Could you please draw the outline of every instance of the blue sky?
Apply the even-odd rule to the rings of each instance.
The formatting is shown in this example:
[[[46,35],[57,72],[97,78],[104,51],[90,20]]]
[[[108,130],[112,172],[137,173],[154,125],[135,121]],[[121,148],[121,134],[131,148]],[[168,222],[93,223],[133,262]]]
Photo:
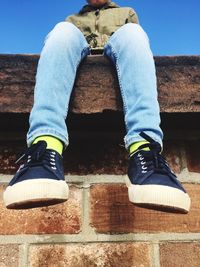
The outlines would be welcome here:
[[[200,54],[200,17],[199,13],[200,7],[200,0],[192,0],[188,1],[184,0],[118,0],[113,1],[121,6],[128,6],[135,9],[139,17],[140,23],[149,36],[152,50],[155,55],[191,55]],[[0,0],[0,53],[26,53],[31,54],[36,53],[40,53],[43,46],[43,41],[45,37],[55,24],[64,20],[66,16],[77,12],[87,2],[83,0],[76,0],[72,1],[66,0]]]

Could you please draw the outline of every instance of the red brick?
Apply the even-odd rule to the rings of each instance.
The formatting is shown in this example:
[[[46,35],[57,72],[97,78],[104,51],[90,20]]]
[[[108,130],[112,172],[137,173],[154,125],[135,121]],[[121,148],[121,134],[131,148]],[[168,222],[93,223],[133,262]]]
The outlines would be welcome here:
[[[200,140],[198,141],[191,141],[186,143],[186,152],[187,164],[188,170],[192,172],[196,172],[200,173]]]
[[[161,267],[170,267],[174,266],[179,267],[199,267],[200,265],[200,243],[192,242],[194,243],[179,243],[175,242],[177,243],[168,243],[160,245],[160,259]]]
[[[0,266],[3,267],[18,267],[19,265],[19,249],[18,245],[8,244],[2,245],[0,245]]]
[[[102,185],[94,185],[91,189],[91,201],[90,222],[97,232],[102,233],[114,233],[145,232],[149,233],[158,232],[176,232],[181,233],[196,232],[200,232],[200,226],[199,222],[200,214],[200,185],[188,184],[184,184],[184,186],[191,198],[192,203],[190,212],[187,214],[182,214],[170,213],[137,207],[129,201],[126,185],[108,184]]]
[[[148,244],[137,242],[139,243],[113,243],[85,244],[49,245],[31,246],[29,254],[29,267],[44,267],[48,266],[55,267],[57,266],[62,267],[104,267],[137,267],[141,266],[144,267],[148,267],[152,266],[150,260],[150,249]]]
[[[46,207],[36,208],[25,210],[11,210],[6,208],[2,200],[2,193],[6,186],[1,186],[0,189],[0,234],[4,235],[13,234],[51,234],[66,233],[70,234],[79,233],[81,229],[81,191],[70,186],[70,196],[68,200],[64,203]]]

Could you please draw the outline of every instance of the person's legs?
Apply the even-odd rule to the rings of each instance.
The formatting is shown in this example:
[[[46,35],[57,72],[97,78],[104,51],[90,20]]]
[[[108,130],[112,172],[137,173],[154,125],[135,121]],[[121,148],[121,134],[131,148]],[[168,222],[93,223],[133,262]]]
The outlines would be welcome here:
[[[123,101],[125,126],[127,132],[124,138],[125,146],[127,150],[132,143],[139,141],[144,140],[139,134],[143,130],[162,145],[163,133],[159,126],[160,122],[159,106],[157,98],[157,92],[155,66],[153,56],[149,44],[148,37],[140,25],[131,23],[128,23],[118,29],[110,38],[104,49],[104,54],[110,58],[116,66],[117,70],[120,88]]]
[[[16,163],[22,160],[25,162],[19,168],[13,178],[9,183],[4,193],[4,202],[7,208],[30,208],[55,204],[68,200],[69,189],[64,177],[62,150],[68,146],[68,134],[65,119],[67,115],[69,102],[75,79],[77,68],[82,59],[91,51],[84,36],[80,30],[72,24],[68,22],[57,23],[54,29],[50,32],[46,38],[44,47],[41,54],[37,69],[36,82],[34,94],[34,104],[30,116],[30,127],[27,136],[27,143],[28,147]]]
[[[125,123],[127,132],[124,138],[125,146],[129,153],[129,159],[128,174],[126,177],[126,182],[128,189],[129,200],[134,203],[141,206],[156,209],[173,210],[184,212],[188,212],[190,207],[190,198],[174,173],[170,168],[166,160],[161,154],[163,147],[163,133],[160,127],[160,111],[157,97],[156,74],[153,56],[149,44],[148,36],[139,24],[128,23],[118,29],[110,38],[104,48],[104,55],[108,56],[116,66],[121,94],[123,102]]]
[[[72,24],[68,22],[62,22],[57,24],[51,32],[47,36],[45,40],[45,44],[42,51],[38,65],[34,95],[34,104],[29,118],[30,126],[27,136],[27,144],[29,147],[35,138],[42,135],[48,135],[56,137],[64,143],[65,149],[68,144],[68,133],[65,121],[68,112],[68,108],[70,97],[73,87],[77,69],[78,66],[81,61],[90,51],[88,44],[84,36],[80,30]]]

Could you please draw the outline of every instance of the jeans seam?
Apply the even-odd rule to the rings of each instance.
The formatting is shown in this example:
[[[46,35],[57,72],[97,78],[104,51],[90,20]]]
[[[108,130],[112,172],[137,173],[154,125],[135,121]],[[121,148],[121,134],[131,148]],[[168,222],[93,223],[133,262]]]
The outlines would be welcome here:
[[[125,96],[122,86],[121,79],[121,74],[118,63],[118,59],[117,54],[111,44],[108,44],[109,48],[110,47],[113,54],[115,56],[116,62],[115,64],[118,75],[118,79],[121,93],[123,101],[124,111],[125,114],[127,111],[127,107],[126,103]],[[127,133],[128,131],[128,124],[126,122],[125,117],[124,115],[124,120],[126,128]]]
[[[89,48],[89,46],[85,46],[82,50],[81,55],[81,57],[74,66],[74,67],[76,73],[75,78],[73,81],[71,78],[70,84],[71,82],[71,87],[72,87],[74,87],[74,83],[76,78],[77,72],[77,70],[80,64],[85,57],[86,56],[86,54],[83,58],[82,55],[84,52],[85,51]],[[65,113],[64,118],[66,119],[68,114],[69,106],[69,104],[65,110]],[[71,94],[73,90],[73,88],[72,89]],[[71,99],[71,96],[70,97]]]

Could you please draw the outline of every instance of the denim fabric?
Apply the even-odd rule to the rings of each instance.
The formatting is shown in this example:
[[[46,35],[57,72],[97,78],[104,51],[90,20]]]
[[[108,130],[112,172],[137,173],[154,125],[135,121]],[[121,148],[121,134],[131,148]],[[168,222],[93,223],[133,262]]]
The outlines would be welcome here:
[[[163,133],[160,127],[160,110],[158,101],[156,73],[153,55],[150,48],[148,36],[139,24],[128,23],[118,29],[110,38],[104,48],[104,54],[110,58],[115,65],[117,70],[120,89],[123,101],[124,117],[127,135],[124,137],[125,147],[128,148],[130,144],[137,141],[144,140],[139,134],[142,130],[143,131],[163,146],[162,140],[163,138]]]
[[[29,120],[30,126],[27,135],[27,145],[30,146],[34,139],[41,135],[51,135],[57,137],[64,143],[65,149],[69,143],[67,126],[65,120],[67,116],[70,97],[73,87],[78,67],[83,58],[90,54],[90,48],[82,32],[70,22],[62,22],[57,24],[45,39],[44,46],[38,64],[34,94],[34,104],[30,114]],[[124,118],[126,129],[126,134],[124,138],[124,143],[127,150],[131,143],[144,139],[138,134],[143,131],[160,143],[162,148],[163,133],[160,127],[160,115],[159,104],[157,98],[157,90],[155,66],[153,56],[150,48],[148,36],[139,24],[127,23],[119,28],[109,39],[104,48],[103,55],[111,59],[116,68],[118,76],[121,95],[123,100]]]

